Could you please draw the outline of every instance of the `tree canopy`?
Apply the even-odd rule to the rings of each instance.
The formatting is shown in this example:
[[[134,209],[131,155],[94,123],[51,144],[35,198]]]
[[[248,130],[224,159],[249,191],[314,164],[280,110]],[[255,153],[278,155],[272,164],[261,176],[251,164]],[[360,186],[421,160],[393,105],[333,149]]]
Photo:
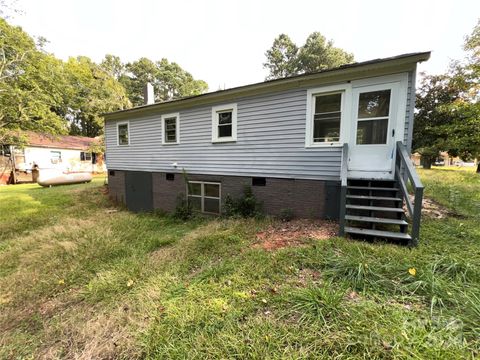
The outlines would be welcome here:
[[[126,108],[131,106],[124,88],[116,79],[87,57],[81,57],[71,58],[64,64],[67,84],[64,90],[68,91],[68,109],[66,114],[66,118],[70,124],[70,134],[94,137],[103,132],[103,119],[100,114]]]
[[[107,55],[99,65],[85,55],[63,61],[48,53],[44,49],[45,39],[35,40],[19,27],[10,25],[5,19],[0,18],[0,143],[22,143],[21,132],[28,130],[52,134],[68,134],[94,137],[103,134],[103,113],[109,112],[143,104],[143,88],[146,82],[152,82],[156,92],[156,102],[181,97],[199,94],[209,89],[204,81],[194,79],[192,75],[173,62],[163,59],[155,62],[145,58],[129,63],[123,63],[118,56]]]
[[[41,44],[36,44],[33,39],[20,28],[8,24],[5,20],[0,18],[0,141],[5,142],[18,130],[32,130],[53,133],[64,133],[68,131],[68,127],[60,114],[64,108],[62,87],[65,83],[63,74],[62,63],[51,55],[44,53]]]
[[[191,74],[186,71],[177,64],[169,61],[165,58],[155,62],[147,58],[143,57],[133,62],[123,64],[119,57],[107,54],[105,58],[100,65],[105,69],[121,83],[124,87],[130,100],[135,107],[144,103],[143,92],[143,88],[148,81],[153,85],[155,94],[155,101],[164,101],[187,96],[198,95],[207,91],[208,87],[207,83],[202,80],[195,80]]]
[[[270,71],[266,79],[275,79],[305,73],[315,72],[340,66],[354,61],[354,56],[340,48],[335,47],[332,40],[327,41],[325,37],[319,32],[314,32],[308,36],[304,45],[299,47],[285,34],[280,34],[274,41],[271,48],[266,51],[265,55],[267,59],[263,66]]]
[[[446,151],[452,156],[457,156],[466,161],[480,157],[480,106],[479,102],[480,92],[480,21],[473,30],[472,34],[466,37],[464,48],[467,52],[464,61],[453,61],[447,73],[439,75],[424,75],[417,96],[413,143],[413,149],[422,155],[424,167],[429,168],[441,151]]]

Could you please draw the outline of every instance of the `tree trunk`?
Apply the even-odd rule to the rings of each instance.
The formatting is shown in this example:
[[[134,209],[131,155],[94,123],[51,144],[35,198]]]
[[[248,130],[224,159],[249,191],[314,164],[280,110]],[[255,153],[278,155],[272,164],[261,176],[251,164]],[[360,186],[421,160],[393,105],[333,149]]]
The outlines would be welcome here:
[[[476,173],[480,173],[480,160],[478,160],[477,163],[477,168]]]
[[[426,157],[422,157],[423,169],[431,169],[432,163],[433,162],[432,158]]]

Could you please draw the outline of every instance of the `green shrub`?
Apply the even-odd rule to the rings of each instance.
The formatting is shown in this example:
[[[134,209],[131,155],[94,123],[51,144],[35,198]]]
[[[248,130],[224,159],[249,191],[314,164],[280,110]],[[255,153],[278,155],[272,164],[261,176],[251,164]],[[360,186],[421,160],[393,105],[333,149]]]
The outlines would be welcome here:
[[[232,198],[230,195],[227,195],[225,199],[224,212],[227,217],[241,217],[245,218],[254,217],[261,215],[261,205],[256,199],[250,186],[245,186],[243,196],[237,199]]]
[[[280,220],[284,222],[288,222],[294,219],[294,214],[293,210],[289,208],[284,208],[286,209],[281,209],[281,210],[278,217],[279,217]]]
[[[172,216],[176,219],[182,220],[186,220],[190,219],[193,215],[193,211],[191,206],[187,200],[185,195],[182,193],[177,196],[177,202],[175,210]]]

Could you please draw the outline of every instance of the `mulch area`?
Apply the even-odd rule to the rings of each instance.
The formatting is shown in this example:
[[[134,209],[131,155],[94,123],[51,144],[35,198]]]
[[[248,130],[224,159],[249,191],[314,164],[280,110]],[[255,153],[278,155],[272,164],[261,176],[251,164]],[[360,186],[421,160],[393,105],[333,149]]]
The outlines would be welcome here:
[[[324,239],[328,239],[337,235],[338,231],[338,225],[335,221],[321,220],[316,220],[298,219],[286,222],[276,222],[270,225],[266,229],[256,234],[256,241],[253,246],[254,247],[270,251],[282,248],[296,246],[301,246],[306,244],[306,240],[311,239],[316,239],[320,240]]]

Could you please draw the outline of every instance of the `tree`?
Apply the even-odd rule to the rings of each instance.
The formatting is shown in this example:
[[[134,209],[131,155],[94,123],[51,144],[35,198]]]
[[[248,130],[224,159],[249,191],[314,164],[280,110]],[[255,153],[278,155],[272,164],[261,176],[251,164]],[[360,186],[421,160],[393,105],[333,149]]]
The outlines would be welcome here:
[[[154,62],[147,58],[143,58],[125,65],[126,71],[119,79],[120,83],[124,86],[130,100],[134,106],[144,105],[143,90],[146,83],[149,82],[153,85],[156,91],[158,88],[158,81],[156,80],[158,76],[158,70]]]
[[[447,141],[448,153],[452,156],[457,156],[466,161],[470,161],[476,158],[479,160],[477,167],[477,173],[480,173],[480,107],[476,104],[460,102],[448,106],[448,112],[456,114],[452,116],[455,120],[449,124],[441,127],[441,131],[445,134],[448,140]]]
[[[125,66],[121,61],[120,57],[114,55],[108,54],[107,54],[100,64],[100,67],[105,71],[111,76],[117,80],[125,74]]]
[[[458,152],[459,156],[465,159],[477,158],[477,173],[480,173],[480,77],[480,19],[479,19],[471,34],[467,36],[464,45],[464,49],[467,53],[467,63],[464,67],[460,67],[461,71],[457,81],[463,82],[469,85],[467,93],[466,100],[461,103],[453,104],[451,110],[456,112],[463,121],[455,127],[455,136],[451,136],[452,146],[452,151]]]
[[[453,103],[458,98],[460,91],[454,84],[449,75],[432,75],[428,76],[424,75],[417,93],[416,106],[418,110],[415,115],[414,123],[413,142],[413,149],[421,155],[424,168],[429,169],[441,151],[447,150],[446,137],[444,126],[450,123],[452,119],[449,113],[445,111],[444,105]]]
[[[198,95],[208,90],[208,84],[201,80],[195,80],[191,74],[187,72],[174,62],[171,63],[165,58],[159,61],[154,62],[147,58],[140,58],[139,60],[126,64],[125,67],[126,71],[119,78],[119,80],[125,88],[129,98],[135,106],[144,105],[143,88],[148,81],[153,85],[155,92],[155,101],[164,101],[189,96]]]
[[[27,130],[53,134],[69,134],[94,137],[103,134],[103,122],[102,113],[128,108],[133,104],[138,105],[143,104],[143,87],[148,82],[154,83],[157,101],[199,94],[207,90],[207,84],[203,81],[194,79],[192,75],[181,68],[178,64],[169,62],[165,58],[157,62],[144,58],[125,65],[118,56],[107,54],[101,63],[97,64],[87,57],[80,56],[64,62],[45,52],[43,47],[46,41],[44,38],[33,39],[19,27],[9,25],[6,20],[0,18],[0,143],[22,143],[21,134]],[[3,15],[5,0],[0,0],[0,15]]]
[[[134,106],[144,105],[143,89],[147,82],[153,85],[155,92],[155,101],[164,101],[187,96],[198,95],[208,90],[208,84],[201,80],[195,80],[192,75],[173,62],[171,64],[166,58],[155,62],[147,58],[143,57],[131,63],[123,64],[118,56],[111,55],[106,55],[104,60],[100,64],[101,68],[119,81],[125,89],[129,99]]]
[[[333,40],[326,41],[326,38],[318,32],[313,32],[307,39],[305,44],[301,48],[298,55],[298,66],[301,71],[307,73],[333,68],[349,63],[353,62],[354,58],[353,54],[348,53],[341,49],[333,46]]]
[[[68,132],[68,127],[59,112],[64,108],[62,90],[63,85],[62,66],[61,61],[42,51],[42,43],[36,44],[32,38],[19,27],[9,25],[4,19],[0,19],[0,143],[16,142],[20,140],[19,135],[21,131],[26,130],[40,131],[54,134]]]
[[[267,60],[264,64],[264,68],[268,68],[269,72],[266,79],[275,79],[298,74],[315,72],[340,66],[354,61],[354,56],[340,48],[334,47],[332,40],[327,41],[325,37],[318,32],[315,32],[309,35],[305,43],[302,47],[298,48],[288,36],[284,34],[279,35],[274,41],[272,47],[265,53]]]
[[[417,112],[415,116],[413,149],[421,154],[425,168],[430,168],[431,164],[441,151],[447,151],[450,156],[457,156],[466,161],[476,158],[480,158],[480,106],[479,102],[480,92],[480,21],[474,29],[471,35],[466,38],[464,48],[467,52],[466,62],[453,61],[447,74],[424,77],[420,88],[417,94]],[[480,163],[477,167],[477,172],[480,172]]]
[[[96,64],[87,57],[82,56],[75,58],[71,58],[65,63],[66,76],[68,83],[68,87],[64,90],[69,93],[68,106],[68,110],[64,117],[70,122],[70,133],[74,135],[80,135],[94,137],[103,133],[103,118],[100,114],[104,113],[129,108],[131,104],[123,87],[116,79],[104,70],[101,66]]]
[[[191,74],[180,67],[177,63],[173,62],[170,63],[165,57],[161,60],[156,62],[159,73],[157,80],[157,97],[158,101],[164,101],[188,96],[192,96],[201,94],[208,90],[208,84],[202,80],[195,80]]]
[[[266,79],[273,79],[291,76],[297,74],[297,69],[298,65],[297,62],[298,48],[288,35],[284,34],[280,34],[274,41],[272,46],[265,54],[267,58],[267,62],[263,66],[269,70],[269,73]]]

